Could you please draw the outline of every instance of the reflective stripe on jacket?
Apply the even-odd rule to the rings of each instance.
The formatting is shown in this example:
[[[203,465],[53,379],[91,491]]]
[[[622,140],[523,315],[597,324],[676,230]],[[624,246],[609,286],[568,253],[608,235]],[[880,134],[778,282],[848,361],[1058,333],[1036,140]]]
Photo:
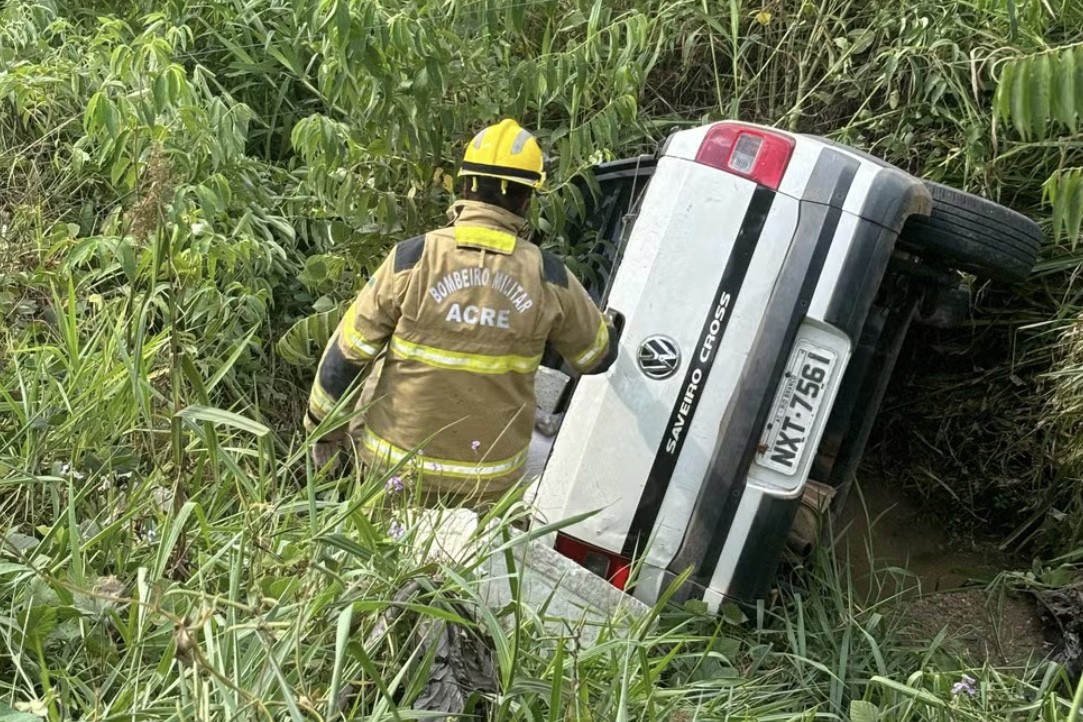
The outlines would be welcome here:
[[[416,470],[424,491],[490,498],[500,495],[521,477],[532,430],[535,408],[534,377],[548,342],[573,366],[582,373],[601,373],[616,357],[603,316],[585,291],[559,258],[523,239],[525,224],[518,216],[491,205],[466,200],[452,207],[453,225],[397,244],[351,305],[323,355],[309,401],[310,424],[321,419],[383,349],[387,350],[360,441],[362,457],[370,464],[397,464],[410,452],[421,449],[408,467]]]

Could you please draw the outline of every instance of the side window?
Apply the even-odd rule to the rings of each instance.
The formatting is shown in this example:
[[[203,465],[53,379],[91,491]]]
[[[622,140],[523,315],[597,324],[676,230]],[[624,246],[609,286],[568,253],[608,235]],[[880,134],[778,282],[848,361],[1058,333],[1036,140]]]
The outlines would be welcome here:
[[[577,209],[570,210],[564,226],[564,238],[568,262],[596,304],[600,303],[605,294],[617,256],[630,229],[640,200],[654,169],[655,161],[651,155],[601,164],[592,169],[590,178],[580,178],[575,182],[584,200],[585,212],[580,216]],[[547,348],[541,364],[554,369],[562,368],[563,362],[553,348]]]
[[[569,217],[565,231],[571,254],[578,266],[575,270],[595,302],[599,302],[604,295],[614,264],[641,198],[653,171],[655,162],[652,156],[644,156],[600,165],[593,168],[591,180],[581,179],[576,183],[584,199],[585,213],[582,218]]]

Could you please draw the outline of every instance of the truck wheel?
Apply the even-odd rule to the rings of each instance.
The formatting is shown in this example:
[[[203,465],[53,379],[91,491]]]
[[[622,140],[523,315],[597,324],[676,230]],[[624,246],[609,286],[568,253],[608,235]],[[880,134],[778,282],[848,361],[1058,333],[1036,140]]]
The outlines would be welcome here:
[[[984,198],[933,182],[925,181],[934,203],[930,217],[911,216],[900,233],[899,245],[933,262],[939,261],[950,267],[982,277],[1011,283],[1022,280],[1030,274],[1042,242],[1042,232],[1035,223],[1023,215]]]

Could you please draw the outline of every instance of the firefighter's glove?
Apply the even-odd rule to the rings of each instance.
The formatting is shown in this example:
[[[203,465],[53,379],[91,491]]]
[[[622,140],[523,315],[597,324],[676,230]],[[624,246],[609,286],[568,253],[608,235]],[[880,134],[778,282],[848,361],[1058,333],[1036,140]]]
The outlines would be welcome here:
[[[312,446],[311,453],[313,464],[316,472],[319,473],[327,466],[326,473],[332,476],[336,474],[341,467],[341,458],[342,444],[337,440],[321,439]]]

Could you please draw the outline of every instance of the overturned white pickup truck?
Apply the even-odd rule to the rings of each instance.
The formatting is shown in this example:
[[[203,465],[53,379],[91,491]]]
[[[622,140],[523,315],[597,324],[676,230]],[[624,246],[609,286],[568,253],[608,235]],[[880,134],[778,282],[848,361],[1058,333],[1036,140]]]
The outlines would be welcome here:
[[[548,523],[597,509],[596,515],[567,527],[548,541],[557,551],[649,605],[684,572],[692,571],[675,598],[701,597],[714,609],[726,598],[751,602],[768,592],[801,502],[841,508],[904,336],[913,318],[958,290],[958,270],[1010,283],[1030,273],[1042,236],[1032,221],[990,201],[914,177],[882,161],[828,140],[730,121],[675,133],[655,155],[605,164],[583,183],[585,207],[569,226],[569,242],[593,247],[588,290],[618,318],[620,357],[605,375],[578,378],[554,356],[538,383],[541,410],[562,420],[540,479],[531,494],[540,522]]]

